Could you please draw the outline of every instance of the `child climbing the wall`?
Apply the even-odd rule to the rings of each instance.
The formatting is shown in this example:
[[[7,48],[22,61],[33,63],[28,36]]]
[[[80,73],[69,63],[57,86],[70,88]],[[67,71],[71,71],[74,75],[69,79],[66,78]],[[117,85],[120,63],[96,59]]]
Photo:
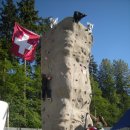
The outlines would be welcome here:
[[[51,93],[50,82],[52,79],[52,77],[50,75],[42,74],[42,99],[45,101],[46,98],[51,101],[52,101]]]
[[[87,22],[87,32],[88,30],[89,34],[92,34],[92,29],[93,31],[94,24]]]

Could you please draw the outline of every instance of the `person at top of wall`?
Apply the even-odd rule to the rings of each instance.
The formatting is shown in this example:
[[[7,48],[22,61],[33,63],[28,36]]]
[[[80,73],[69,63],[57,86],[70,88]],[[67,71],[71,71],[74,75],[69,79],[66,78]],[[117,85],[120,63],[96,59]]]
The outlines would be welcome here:
[[[88,30],[89,34],[92,34],[92,29],[93,31],[94,24],[87,22],[87,32]]]
[[[88,15],[82,13],[78,11],[74,11],[73,17],[73,21],[76,23],[77,23],[83,18]]]
[[[49,24],[50,28],[54,28],[54,25],[55,27],[58,23],[58,18],[54,18],[50,17],[49,20]]]

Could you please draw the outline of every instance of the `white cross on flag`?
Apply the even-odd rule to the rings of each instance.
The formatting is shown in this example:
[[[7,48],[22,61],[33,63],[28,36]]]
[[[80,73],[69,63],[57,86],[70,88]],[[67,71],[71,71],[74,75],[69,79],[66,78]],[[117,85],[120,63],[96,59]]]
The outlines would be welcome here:
[[[40,36],[26,29],[19,25],[20,24],[15,23],[13,36],[12,39],[12,48],[11,50],[13,54],[19,57],[24,59],[25,60],[32,61],[36,58],[34,57],[35,55],[36,47],[39,41]]]

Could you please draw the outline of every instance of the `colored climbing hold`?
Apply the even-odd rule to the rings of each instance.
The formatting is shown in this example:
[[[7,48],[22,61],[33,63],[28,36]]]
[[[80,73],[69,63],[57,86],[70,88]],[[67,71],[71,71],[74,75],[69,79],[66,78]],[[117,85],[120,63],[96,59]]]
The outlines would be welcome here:
[[[48,60],[47,56],[46,58],[45,56],[45,60]]]
[[[61,75],[64,75],[63,71],[62,73],[61,71]]]

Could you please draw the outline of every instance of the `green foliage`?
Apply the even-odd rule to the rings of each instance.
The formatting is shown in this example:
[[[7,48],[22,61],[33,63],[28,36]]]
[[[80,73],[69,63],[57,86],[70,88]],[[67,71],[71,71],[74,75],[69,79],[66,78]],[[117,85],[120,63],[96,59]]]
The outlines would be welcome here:
[[[16,7],[13,2],[13,0],[3,0],[1,1],[0,2],[0,6],[1,4],[0,9],[0,49],[1,47],[0,51],[0,55],[3,61],[4,57],[6,57],[6,58],[11,60],[11,55],[10,51],[11,43],[10,45],[13,31],[14,23],[17,18],[16,14],[17,15]]]
[[[98,76],[97,78],[98,74],[98,67],[97,69],[98,66],[94,60],[94,58],[92,54],[90,57],[89,70],[91,76],[96,80],[98,80]]]
[[[113,103],[114,97],[113,97],[115,93],[116,90],[115,89],[114,84],[115,86],[114,82],[114,78],[113,67],[110,61],[111,60],[105,59],[103,59],[100,66],[99,67],[99,86],[103,92],[103,97],[107,98],[111,103]]]
[[[93,95],[92,99],[91,108],[91,112],[94,114],[96,110],[97,115],[102,114],[100,115],[104,116],[109,126],[112,126],[123,114],[126,110],[130,108],[130,98],[128,94],[127,96],[127,91],[126,91],[129,86],[130,82],[130,71],[127,64],[122,60],[114,60],[112,64],[110,61],[111,60],[105,59],[104,58],[99,66],[98,75],[98,82],[91,74],[91,83]]]
[[[102,115],[106,120],[109,124],[109,120],[108,116],[109,118],[109,112],[108,111],[110,104],[108,100],[102,97],[102,92],[100,88],[99,89],[99,85],[97,81],[93,80],[92,76],[91,78],[91,82],[92,90],[92,99],[91,103],[90,108],[91,113],[96,116]]]
[[[42,23],[43,19],[38,16],[38,11],[35,11],[34,6],[34,0],[22,0],[14,4],[12,0],[2,0],[4,1],[0,1],[0,51],[0,67],[1,65],[0,72],[0,96],[1,100],[3,100],[9,103],[10,119],[10,126],[15,127],[26,127],[37,128],[41,128],[41,109],[40,111],[41,105],[41,84],[40,65],[38,64],[34,67],[30,64],[32,63],[27,62],[26,70],[26,74],[25,71],[24,62],[20,59],[16,57],[12,57],[11,53],[10,52],[11,44],[11,40],[13,32],[14,23],[17,22],[21,25],[30,30],[36,33],[41,34],[46,26],[45,23]],[[40,47],[37,51],[38,52],[40,58]],[[32,72],[32,67],[36,70]],[[37,63],[41,60],[38,58]]]
[[[38,15],[38,11],[35,11],[34,6],[34,0],[23,0],[19,2],[17,2],[18,9],[17,7],[18,15],[19,18],[18,21],[22,26],[24,26],[30,30],[34,32],[37,32],[38,28],[38,27],[37,23],[39,19]]]
[[[11,41],[12,34],[14,23],[16,19],[16,12],[17,14],[16,8],[13,2],[13,0],[4,0],[4,1],[0,3],[2,5],[3,5],[0,10],[0,31],[1,29],[0,34],[0,39],[6,39],[8,41]],[[5,45],[9,44],[7,41],[6,44]]]

